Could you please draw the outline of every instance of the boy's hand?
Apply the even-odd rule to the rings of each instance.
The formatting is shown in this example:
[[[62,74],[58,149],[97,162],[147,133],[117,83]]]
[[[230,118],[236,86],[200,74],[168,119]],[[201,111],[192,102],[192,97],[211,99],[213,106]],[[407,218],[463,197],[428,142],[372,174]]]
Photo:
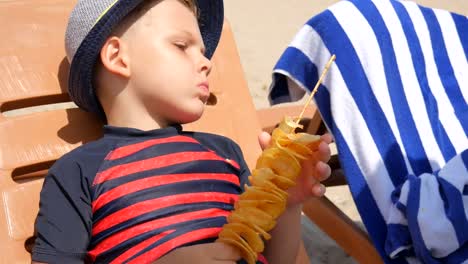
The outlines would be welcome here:
[[[158,260],[153,264],[176,264],[180,263],[207,264],[234,264],[241,259],[240,252],[234,247],[228,244],[215,242],[215,243],[202,244],[179,248],[175,250]]]
[[[331,154],[328,144],[332,142],[332,137],[330,134],[326,134],[321,137],[322,141],[319,146],[317,151],[313,153],[310,159],[306,160],[301,163],[302,169],[300,176],[297,179],[297,185],[288,190],[289,196],[288,201],[288,205],[297,205],[302,203],[309,198],[314,196],[317,197],[323,196],[325,192],[325,187],[320,182],[325,180],[331,175],[331,169],[327,162],[329,161]],[[270,143],[271,139],[271,135],[263,131],[259,136],[259,143],[264,150]]]

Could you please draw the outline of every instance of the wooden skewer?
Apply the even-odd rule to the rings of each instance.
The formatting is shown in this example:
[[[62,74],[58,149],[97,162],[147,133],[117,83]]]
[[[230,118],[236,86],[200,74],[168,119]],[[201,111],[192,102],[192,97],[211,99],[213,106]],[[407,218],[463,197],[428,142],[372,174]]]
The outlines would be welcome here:
[[[335,54],[333,54],[326,65],[324,70],[321,75],[315,86],[306,102],[301,113],[296,121],[297,126],[298,125],[304,114],[306,109],[309,105],[314,96],[318,90],[318,89],[330,67],[333,62],[336,58]]]

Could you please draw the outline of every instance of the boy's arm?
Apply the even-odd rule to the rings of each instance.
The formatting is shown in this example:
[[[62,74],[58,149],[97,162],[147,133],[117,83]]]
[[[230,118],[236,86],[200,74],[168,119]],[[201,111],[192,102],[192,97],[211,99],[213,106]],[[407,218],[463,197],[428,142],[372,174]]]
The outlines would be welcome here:
[[[216,242],[214,243],[200,244],[179,248],[175,250],[153,263],[151,264],[183,264],[187,263],[196,264],[221,264],[234,263],[241,259],[241,255],[239,251],[231,245]]]
[[[264,255],[270,264],[294,263],[299,249],[301,234],[301,205],[289,206],[285,211],[277,220],[277,224],[273,230],[269,233],[273,236],[266,244]]]
[[[35,224],[35,232],[36,238],[32,254],[32,262],[57,263],[83,263],[85,258],[90,237],[92,224],[91,202],[88,184],[81,174],[82,168],[75,162],[68,160],[62,160],[52,167],[45,179],[43,187],[41,191],[40,198],[39,212]]]
[[[277,224],[274,229],[270,231],[272,238],[271,240],[267,241],[264,253],[265,258],[269,261],[270,264],[275,264],[294,263],[300,245],[301,233],[301,205],[296,205],[294,206],[288,206],[286,210],[277,220]],[[234,145],[234,151],[239,154],[238,161],[241,167],[240,178],[242,189],[244,189],[244,184],[249,184],[248,177],[250,174],[248,167],[243,158],[242,152],[238,145]]]
[[[312,156],[307,160],[301,162],[302,169],[301,173],[297,179],[297,185],[288,190],[288,204],[287,208],[284,212],[277,220],[277,224],[274,229],[270,232],[272,236],[271,240],[267,242],[265,250],[265,256],[268,260],[270,264],[294,263],[298,252],[301,239],[301,215],[302,203],[309,198],[323,196],[325,192],[325,188],[320,182],[327,179],[331,173],[331,169],[326,163],[329,161],[331,153],[328,145],[332,140],[331,136],[327,134],[322,136],[322,141]],[[259,142],[263,149],[270,144],[271,136],[266,133],[262,133],[259,137]]]

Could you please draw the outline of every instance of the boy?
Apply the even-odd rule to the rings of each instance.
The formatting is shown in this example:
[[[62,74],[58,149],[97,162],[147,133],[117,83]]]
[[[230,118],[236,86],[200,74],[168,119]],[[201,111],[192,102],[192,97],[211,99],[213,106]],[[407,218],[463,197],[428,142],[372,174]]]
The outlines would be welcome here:
[[[99,0],[80,0],[72,13],[66,33],[67,56],[71,62],[69,89],[70,96],[81,108],[97,113],[107,121],[103,138],[76,149],[56,162],[46,177],[41,195],[40,209],[36,222],[37,237],[32,258],[34,262],[59,263],[235,263],[241,258],[239,252],[229,245],[214,242],[250,174],[237,144],[226,138],[210,134],[182,131],[180,124],[192,122],[200,118],[209,95],[208,75],[211,68],[210,59],[218,42],[223,22],[222,0],[200,0],[195,4],[189,0]],[[310,195],[323,195],[324,189],[311,175],[320,180],[329,176],[330,168],[324,163],[330,158],[326,137],[315,158],[307,163],[297,186],[290,191],[289,207],[280,219],[264,254],[271,263],[293,263],[300,237],[300,204]],[[271,140],[263,133],[259,140],[263,147]]]

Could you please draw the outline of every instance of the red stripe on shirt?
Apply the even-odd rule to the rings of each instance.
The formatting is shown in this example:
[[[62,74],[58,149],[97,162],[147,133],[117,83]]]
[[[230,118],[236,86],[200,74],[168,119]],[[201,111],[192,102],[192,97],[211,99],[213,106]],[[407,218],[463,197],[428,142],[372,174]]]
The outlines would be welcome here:
[[[120,165],[115,166],[108,169],[97,174],[93,183],[95,185],[102,183],[106,181],[124,176],[135,173],[158,168],[194,161],[211,160],[222,160],[226,161],[225,159],[212,152],[178,152],[180,153],[175,153],[138,161]]]
[[[258,254],[258,261],[259,261],[264,264],[268,264],[268,262],[266,258],[261,254]]]
[[[126,251],[118,257],[111,262],[112,263],[122,263],[127,259],[131,257],[152,244],[159,240],[165,236],[170,234],[174,232],[176,230],[169,230],[167,231],[152,237],[140,243]]]
[[[183,136],[175,136],[171,137],[158,139],[154,139],[134,144],[121,147],[114,150],[105,158],[108,160],[113,160],[125,157],[135,153],[146,148],[156,145],[168,143],[186,142],[195,143],[199,142],[194,139],[189,137]]]
[[[231,212],[219,209],[212,209],[207,209],[198,211],[179,214],[151,221],[137,225],[117,233],[105,239],[96,246],[95,248],[88,252],[89,256],[93,258],[93,260],[99,255],[104,252],[116,246],[121,243],[146,232],[171,225],[177,224],[188,221],[206,218],[216,217],[223,216],[227,217]]]
[[[105,230],[123,222],[149,212],[168,207],[183,204],[187,204],[203,202],[214,202],[233,203],[238,200],[238,194],[232,194],[213,192],[205,192],[203,193],[193,193],[173,195],[144,201],[129,206],[107,216],[98,222],[93,226],[92,233],[93,236]]]
[[[190,173],[188,174],[179,174],[159,175],[138,180],[127,183],[119,186],[104,193],[97,198],[92,204],[92,209],[93,213],[105,205],[112,201],[121,197],[141,190],[150,188],[174,183],[198,180],[217,180],[230,182],[240,187],[239,177],[233,174],[201,173]]]
[[[199,240],[203,240],[204,239],[217,237],[220,231],[221,231],[221,227],[217,228],[209,228],[201,229],[190,232],[183,234],[160,245],[155,248],[148,251],[128,262],[129,263],[149,263],[158,259],[165,254],[173,249],[185,244]]]

